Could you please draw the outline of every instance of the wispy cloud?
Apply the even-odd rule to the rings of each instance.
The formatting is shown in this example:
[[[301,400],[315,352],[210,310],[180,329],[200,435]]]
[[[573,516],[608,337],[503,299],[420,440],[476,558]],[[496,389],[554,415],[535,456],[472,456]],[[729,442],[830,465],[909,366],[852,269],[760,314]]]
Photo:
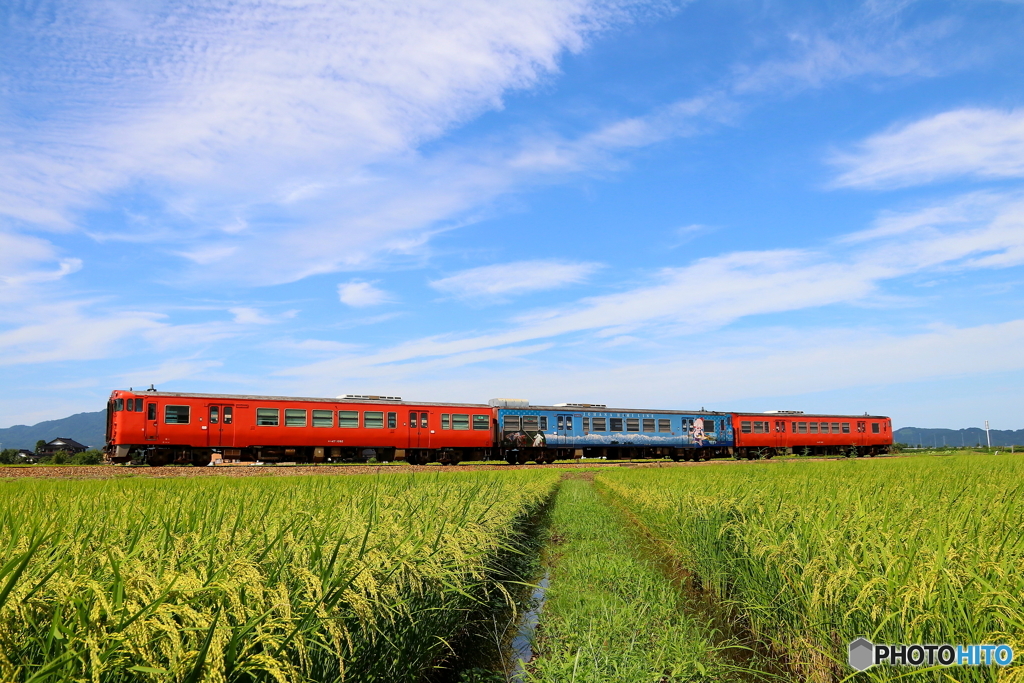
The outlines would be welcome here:
[[[545,260],[541,259],[483,266],[466,270],[438,280],[431,281],[430,285],[437,290],[462,298],[480,298],[485,299],[553,289],[583,282],[602,265],[594,263],[575,263],[558,260]]]
[[[908,228],[874,235],[858,233],[816,250],[800,249],[737,252],[702,259],[682,268],[665,269],[652,275],[648,284],[616,294],[584,298],[556,309],[537,309],[507,323],[501,330],[477,335],[422,338],[366,354],[354,354],[284,371],[284,374],[306,376],[343,374],[402,363],[403,372],[412,372],[425,359],[474,353],[489,348],[509,347],[586,333],[598,338],[614,338],[626,334],[681,336],[718,329],[742,318],[843,304],[855,305],[879,296],[884,283],[931,269],[964,270],[1024,265],[1024,202],[1016,195],[1004,195],[980,205],[966,215],[951,208],[944,213],[935,207],[897,218],[891,215],[883,220],[903,222]],[[920,221],[920,217],[945,215],[945,220]],[[972,198],[960,198],[960,203],[971,204]]]
[[[338,291],[340,302],[353,307],[368,307],[392,301],[391,294],[367,282],[355,280],[346,283],[338,284]]]
[[[843,171],[833,182],[833,186],[873,189],[889,189],[922,184],[944,179],[965,176],[988,179],[997,178],[1024,177],[1024,109],[1007,111],[988,109],[957,109],[913,122],[870,137],[858,144],[852,151],[835,154],[830,161]]]
[[[257,309],[249,307],[234,307],[227,310],[234,316],[234,322],[239,324],[248,325],[256,324],[261,325],[274,324],[276,320],[267,316],[261,311]]]

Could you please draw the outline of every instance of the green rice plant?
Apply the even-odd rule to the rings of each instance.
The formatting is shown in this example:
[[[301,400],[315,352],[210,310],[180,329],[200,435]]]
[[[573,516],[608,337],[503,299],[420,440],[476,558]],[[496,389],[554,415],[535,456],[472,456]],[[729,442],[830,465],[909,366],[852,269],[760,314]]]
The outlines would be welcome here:
[[[517,525],[550,496],[559,475],[548,472],[481,472],[456,474],[165,480],[51,481],[0,481],[0,681],[176,681],[415,681],[450,656],[452,640],[470,625],[475,609],[506,589],[491,576]]]
[[[553,505],[550,533],[552,540],[546,555],[550,573],[549,597],[540,615],[537,658],[528,665],[526,681],[561,683],[592,681],[643,682],[672,682],[706,680],[736,680],[737,666],[730,664],[708,630],[684,610],[685,597],[653,560],[644,556],[637,536],[624,526],[624,517],[601,500],[590,481],[569,478],[563,482]]]
[[[697,470],[684,469],[610,472],[597,475],[598,487],[630,509],[719,595],[735,605],[759,636],[773,645],[802,680],[839,680],[856,673],[846,665],[847,644],[861,635],[876,643],[1008,643],[1019,653],[1024,646],[1024,462],[1013,457],[974,455],[934,459],[916,458],[875,461],[794,462],[766,465],[740,465]],[[856,676],[856,680],[887,681],[903,676],[922,681],[1022,680],[1024,668],[964,667],[928,671],[878,665]]]

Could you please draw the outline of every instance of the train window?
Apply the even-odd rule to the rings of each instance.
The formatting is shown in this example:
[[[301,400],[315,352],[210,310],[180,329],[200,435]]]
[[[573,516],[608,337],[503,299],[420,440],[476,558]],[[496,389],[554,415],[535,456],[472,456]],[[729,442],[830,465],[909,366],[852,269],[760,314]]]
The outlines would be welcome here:
[[[384,429],[384,415],[382,411],[365,411],[363,414],[364,424],[364,428],[379,429]]]
[[[540,416],[539,421],[539,428],[543,431],[548,429],[548,416]]]
[[[219,406],[210,406],[209,411],[209,421],[211,424],[215,424],[219,422]]]
[[[312,410],[312,427],[329,428],[333,427],[333,411],[329,410]]]
[[[488,430],[490,426],[490,415],[473,415],[472,424],[473,430]]]
[[[429,413],[425,412],[420,412],[420,428],[428,428],[428,417]]]
[[[560,430],[564,430],[565,428],[565,420],[564,416],[560,415],[558,416],[557,417],[557,429]]]
[[[338,413],[338,426],[341,428],[359,428],[359,411],[341,410]]]
[[[132,412],[134,412],[134,400],[132,399],[127,399],[126,404],[126,410]]]
[[[469,414],[452,414],[452,426],[453,430],[469,430]]]
[[[658,419],[658,433],[671,433],[671,420],[665,419]]]
[[[535,415],[522,416],[522,429],[525,431],[537,431],[539,428],[539,418]]]
[[[880,433],[879,424],[880,423],[872,423],[872,433]]]
[[[114,411],[124,411],[124,399],[119,398],[114,400]]]
[[[741,432],[747,434],[752,433],[752,427],[750,421],[741,421]]]
[[[592,418],[592,432],[606,432],[606,418],[600,417]]]
[[[154,403],[149,403],[147,406],[147,419],[152,420],[157,420],[157,405]]]
[[[586,435],[590,433],[590,417],[582,417],[582,424],[583,434]]]
[[[279,409],[267,408],[257,408],[256,415],[256,422],[257,426],[279,426]]]
[[[397,412],[388,412],[388,428],[393,429],[397,428]]]
[[[610,431],[615,432],[619,432],[623,431],[623,422],[622,418],[610,418]]]
[[[818,423],[816,422],[810,422],[809,425],[809,433],[813,434],[817,434],[818,432]]]
[[[640,424],[638,418],[626,418],[626,432],[640,432]]]
[[[565,416],[565,428],[568,432],[573,430],[573,416]]]
[[[785,421],[777,421],[776,423],[777,427],[777,431],[784,433],[786,430],[786,425]]]
[[[190,421],[190,406],[181,406],[167,405],[165,408],[165,424],[188,424]]]
[[[450,414],[441,414],[441,427],[444,431],[450,429]]]
[[[142,412],[143,408],[143,399],[135,399],[135,411],[138,412]]]
[[[307,423],[307,411],[303,409],[285,409],[285,426],[294,427],[305,427]]]
[[[642,426],[643,432],[648,433],[654,433],[656,429],[656,423],[654,419],[645,418],[642,422]]]
[[[223,424],[232,424],[233,416],[233,410],[231,406],[224,406],[223,411]]]
[[[828,434],[829,432],[829,423],[825,422],[821,422],[820,425],[820,433],[824,434]]]
[[[505,415],[503,418],[504,431],[510,432],[519,431],[521,427],[520,422],[520,416],[516,415]]]
[[[753,421],[753,433],[758,434],[764,433],[764,423],[760,421]]]
[[[850,433],[850,423],[842,423],[841,427],[842,431],[843,434],[847,434]]]
[[[840,433],[840,423],[831,423],[831,432],[835,434],[836,434]]]

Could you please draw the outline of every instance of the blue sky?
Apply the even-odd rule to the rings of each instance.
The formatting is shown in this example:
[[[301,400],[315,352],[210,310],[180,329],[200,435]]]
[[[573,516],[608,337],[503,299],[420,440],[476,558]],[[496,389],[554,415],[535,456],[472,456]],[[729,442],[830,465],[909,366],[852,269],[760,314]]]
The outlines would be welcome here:
[[[1024,2],[586,2],[278,2],[186,3],[55,1],[0,6],[0,394],[0,428],[99,409],[113,388],[324,396],[374,392],[423,400],[485,401],[496,396],[641,407],[889,413],[897,426],[1021,428],[1024,356]]]

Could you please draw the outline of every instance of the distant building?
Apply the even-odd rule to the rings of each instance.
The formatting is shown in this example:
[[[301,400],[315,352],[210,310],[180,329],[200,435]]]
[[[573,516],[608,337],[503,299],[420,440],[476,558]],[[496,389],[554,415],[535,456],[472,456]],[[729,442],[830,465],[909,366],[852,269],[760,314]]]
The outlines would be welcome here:
[[[87,451],[88,447],[72,439],[60,437],[49,442],[42,448],[38,452],[37,456],[52,456],[57,452],[62,450],[70,455]]]
[[[16,455],[21,458],[27,462],[35,462],[38,456],[32,451],[25,449],[20,449]]]

